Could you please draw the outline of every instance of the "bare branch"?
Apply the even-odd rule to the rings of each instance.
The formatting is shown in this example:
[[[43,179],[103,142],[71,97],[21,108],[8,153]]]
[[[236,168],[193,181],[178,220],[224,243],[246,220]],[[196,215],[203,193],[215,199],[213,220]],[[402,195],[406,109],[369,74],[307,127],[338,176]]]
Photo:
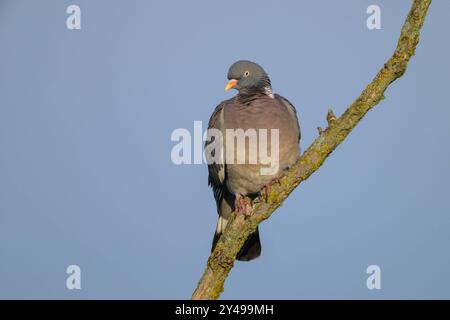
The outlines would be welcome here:
[[[342,142],[368,111],[384,98],[384,93],[390,84],[405,73],[410,58],[414,55],[416,47],[419,41],[419,34],[425,18],[431,0],[414,0],[401,32],[395,52],[372,81],[361,94],[340,117],[336,118],[330,108],[327,116],[328,128],[319,130],[319,135],[312,144],[303,154],[295,165],[280,179],[280,183],[272,187],[267,199],[257,198],[253,201],[251,217],[246,218],[242,215],[232,215],[227,227],[210,256],[205,270],[191,299],[217,299],[223,290],[223,286],[229,272],[233,266],[237,254],[247,238],[263,220],[267,219],[283,202],[296,187],[303,181],[309,178],[323,163],[328,156]]]

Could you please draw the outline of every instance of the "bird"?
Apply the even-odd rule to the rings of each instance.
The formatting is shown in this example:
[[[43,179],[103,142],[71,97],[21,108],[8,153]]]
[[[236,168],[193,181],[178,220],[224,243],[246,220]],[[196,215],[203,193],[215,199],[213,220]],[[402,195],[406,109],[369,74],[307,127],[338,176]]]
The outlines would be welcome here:
[[[232,64],[228,71],[228,82],[224,90],[237,89],[237,94],[230,99],[221,102],[214,110],[208,123],[207,137],[205,143],[205,157],[215,161],[208,161],[208,185],[212,188],[217,207],[218,219],[213,239],[211,251],[213,251],[221,235],[224,231],[231,213],[246,212],[247,204],[244,199],[252,199],[268,190],[273,183],[290,167],[300,158],[300,144],[301,132],[296,109],[290,101],[278,94],[274,94],[269,76],[259,64],[246,60],[239,60]],[[277,165],[271,174],[262,174],[261,169],[268,166],[262,160],[259,153],[256,162],[250,162],[249,153],[252,147],[247,144],[243,145],[236,144],[233,136],[233,152],[235,156],[241,152],[245,153],[245,161],[240,163],[226,158],[227,148],[231,148],[231,140],[227,135],[228,130],[269,130],[278,129],[278,154]],[[247,239],[235,259],[242,261],[249,261],[261,256],[261,244],[258,227]],[[216,140],[218,146],[207,154],[207,148],[218,138],[209,132],[220,132],[223,140]],[[268,148],[272,146],[272,140],[268,139]]]

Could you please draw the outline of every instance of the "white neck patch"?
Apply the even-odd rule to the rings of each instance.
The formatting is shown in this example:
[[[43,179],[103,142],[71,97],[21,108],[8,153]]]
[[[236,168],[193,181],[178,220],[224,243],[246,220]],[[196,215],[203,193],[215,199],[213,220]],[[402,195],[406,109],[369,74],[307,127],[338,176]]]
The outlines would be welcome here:
[[[272,90],[270,86],[266,86],[265,88],[264,86],[264,93],[268,96],[272,98],[274,98],[274,95]]]

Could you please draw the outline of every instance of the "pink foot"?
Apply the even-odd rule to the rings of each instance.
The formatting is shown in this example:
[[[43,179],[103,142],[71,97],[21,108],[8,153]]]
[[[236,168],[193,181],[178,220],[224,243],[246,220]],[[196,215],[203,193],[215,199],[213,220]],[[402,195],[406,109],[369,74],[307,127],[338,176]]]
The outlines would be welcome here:
[[[259,193],[267,203],[268,199],[271,189],[271,185],[269,183],[268,185],[264,185],[261,189]]]
[[[279,178],[275,178],[272,180],[267,184],[262,187],[259,193],[264,199],[267,203],[269,195],[271,191],[272,186],[276,183],[280,183],[280,182]]]
[[[235,199],[235,208],[236,214],[242,214],[246,216],[250,216],[251,214],[251,200],[248,198],[240,194],[236,194]]]

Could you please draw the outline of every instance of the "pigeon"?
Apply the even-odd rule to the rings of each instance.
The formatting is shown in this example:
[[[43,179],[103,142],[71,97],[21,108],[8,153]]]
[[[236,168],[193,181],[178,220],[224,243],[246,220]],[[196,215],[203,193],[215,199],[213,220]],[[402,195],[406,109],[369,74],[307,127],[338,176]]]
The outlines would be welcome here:
[[[218,240],[225,229],[230,215],[233,211],[246,213],[249,203],[245,202],[248,198],[252,199],[268,191],[271,185],[291,166],[297,161],[300,155],[300,128],[295,107],[286,98],[273,93],[270,78],[261,66],[253,62],[245,60],[240,60],[231,65],[228,72],[228,83],[224,90],[236,89],[238,93],[232,98],[221,102],[214,110],[209,121],[205,145],[205,155],[208,165],[208,183],[212,188],[219,216],[213,240],[211,252],[213,251]],[[258,228],[254,233],[250,235],[235,258],[241,261],[249,261],[261,256],[261,245]],[[249,129],[258,134],[244,136],[245,144],[236,142],[237,136],[228,136],[228,132],[235,133],[239,130],[245,134]],[[270,168],[266,157],[261,156],[261,152],[272,155],[272,146],[278,147],[278,153]],[[257,140],[257,145],[252,145],[251,136]],[[250,156],[251,151],[257,154],[256,159]],[[266,144],[261,142],[265,136]],[[216,146],[208,149],[214,142]],[[239,163],[239,154],[243,154]],[[278,140],[271,140],[278,135]],[[267,150],[263,150],[264,145]]]

